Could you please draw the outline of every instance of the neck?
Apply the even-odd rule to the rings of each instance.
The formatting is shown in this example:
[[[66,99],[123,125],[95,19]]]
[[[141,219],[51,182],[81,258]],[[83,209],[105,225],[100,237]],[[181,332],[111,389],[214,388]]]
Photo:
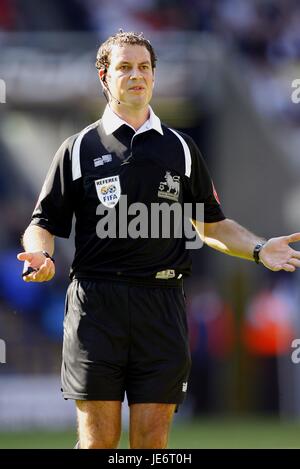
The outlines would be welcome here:
[[[133,109],[123,108],[122,104],[118,105],[113,102],[110,102],[110,107],[120,118],[126,122],[136,130],[137,130],[148,120],[150,113],[149,107],[141,109]]]

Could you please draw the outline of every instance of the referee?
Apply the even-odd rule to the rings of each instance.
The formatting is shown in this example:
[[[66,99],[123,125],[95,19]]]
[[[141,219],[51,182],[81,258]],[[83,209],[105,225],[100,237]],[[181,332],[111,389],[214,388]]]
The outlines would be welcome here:
[[[73,215],[76,219],[76,251],[70,274],[71,282],[67,290],[64,324],[62,375],[62,391],[64,398],[76,400],[80,448],[117,448],[121,431],[121,406],[126,392],[130,410],[130,448],[166,448],[171,421],[177,406],[182,403],[187,390],[191,362],[188,344],[183,279],[190,274],[190,260],[185,237],[172,232],[166,237],[159,228],[159,235],[153,236],[145,229],[149,220],[157,224],[159,219],[148,214],[154,205],[164,204],[164,210],[174,204],[180,208],[191,204],[193,224],[206,244],[224,253],[262,263],[270,270],[294,271],[300,264],[300,253],[290,248],[289,243],[300,240],[300,233],[266,240],[256,236],[224,216],[208,171],[200,152],[191,138],[162,124],[149,105],[154,85],[156,56],[151,44],[142,34],[121,31],[105,41],[99,48],[96,63],[102,88],[108,102],[102,118],[64,142],[55,156],[48,173],[30,223],[23,236],[24,251],[17,258],[24,263],[23,279],[27,282],[42,282],[51,280],[55,273],[53,254],[55,236],[69,238]],[[204,220],[198,217],[196,207],[204,203]],[[177,224],[171,216],[167,228]],[[137,205],[143,216],[135,218]]]

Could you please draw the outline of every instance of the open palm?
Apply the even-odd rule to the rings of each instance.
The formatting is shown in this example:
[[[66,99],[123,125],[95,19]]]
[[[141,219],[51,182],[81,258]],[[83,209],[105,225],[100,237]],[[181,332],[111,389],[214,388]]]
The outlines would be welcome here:
[[[281,237],[271,238],[263,247],[260,252],[260,260],[263,265],[267,268],[273,271],[286,270],[284,271],[293,272],[300,267],[300,251],[293,250],[288,244],[295,242],[300,241],[300,233],[295,233],[290,235]]]

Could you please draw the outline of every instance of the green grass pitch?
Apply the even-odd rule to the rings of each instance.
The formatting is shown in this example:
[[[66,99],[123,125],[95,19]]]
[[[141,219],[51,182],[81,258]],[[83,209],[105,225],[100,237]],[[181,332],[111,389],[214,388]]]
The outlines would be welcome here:
[[[174,449],[211,448],[300,448],[300,421],[296,422],[282,421],[274,418],[222,419],[212,418],[210,419],[202,419],[189,422],[180,423],[174,423],[169,442],[169,448]],[[63,431],[51,431],[33,430],[26,432],[0,432],[0,448],[5,448],[9,449],[18,448],[30,448],[34,449],[43,448],[72,448],[76,441],[76,435],[75,430]],[[128,448],[128,436],[127,432],[123,432],[119,448]]]

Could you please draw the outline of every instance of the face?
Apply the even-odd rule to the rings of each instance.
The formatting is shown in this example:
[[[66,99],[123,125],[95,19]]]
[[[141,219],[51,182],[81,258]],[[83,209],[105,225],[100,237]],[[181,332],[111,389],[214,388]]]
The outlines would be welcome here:
[[[110,59],[110,64],[108,69],[106,78],[109,89],[112,96],[121,102],[122,107],[131,108],[131,110],[139,110],[147,108],[152,96],[152,92],[154,83],[154,72],[151,65],[151,59],[149,51],[144,46],[134,45],[124,45],[122,46],[113,46]]]

